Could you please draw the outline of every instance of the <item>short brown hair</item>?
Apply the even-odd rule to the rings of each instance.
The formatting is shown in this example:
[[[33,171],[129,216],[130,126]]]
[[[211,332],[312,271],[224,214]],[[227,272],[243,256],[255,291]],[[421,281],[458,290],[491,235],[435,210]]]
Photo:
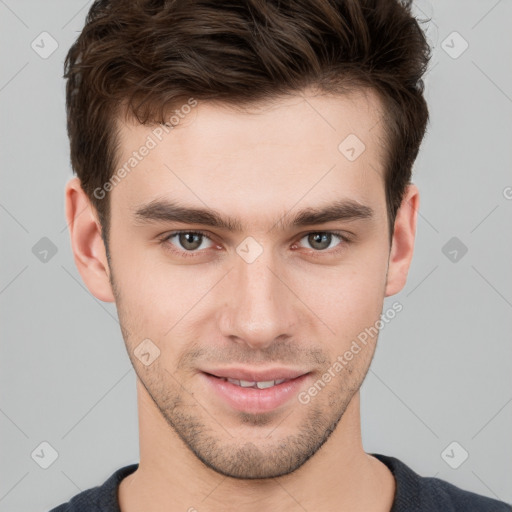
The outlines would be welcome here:
[[[143,124],[165,123],[165,114],[186,97],[244,105],[313,87],[328,93],[340,93],[367,87],[377,92],[384,106],[387,158],[385,164],[385,188],[390,236],[391,240],[397,210],[401,205],[406,185],[410,183],[412,167],[424,135],[429,117],[422,78],[430,58],[430,48],[417,21],[412,15],[410,1],[384,0],[96,0],[91,7],[83,30],[68,52],[65,62],[67,121],[72,166],[98,215],[108,256],[109,195],[99,200],[93,192],[112,178],[117,163],[116,152],[119,144],[116,121],[123,112]]]

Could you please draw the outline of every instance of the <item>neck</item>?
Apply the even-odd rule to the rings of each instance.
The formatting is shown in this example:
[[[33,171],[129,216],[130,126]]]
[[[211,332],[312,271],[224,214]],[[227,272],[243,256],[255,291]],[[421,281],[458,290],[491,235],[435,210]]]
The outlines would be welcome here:
[[[300,510],[349,510],[353,512],[390,512],[395,491],[395,480],[388,468],[377,459],[364,452],[361,440],[359,390],[355,394],[335,430],[321,448],[297,470],[287,475],[270,479],[242,480],[224,476],[205,466],[189,449],[166,422],[138,379],[137,382],[139,416],[140,460],[138,469],[120,482],[118,495],[121,512],[133,512],[144,509],[148,512],[200,511],[253,512],[264,510],[283,512]]]

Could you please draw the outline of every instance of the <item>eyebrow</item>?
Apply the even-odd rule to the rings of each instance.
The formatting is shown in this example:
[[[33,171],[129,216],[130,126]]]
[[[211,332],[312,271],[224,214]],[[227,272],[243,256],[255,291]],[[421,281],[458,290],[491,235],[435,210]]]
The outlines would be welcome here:
[[[183,206],[168,199],[156,199],[134,209],[134,216],[137,224],[144,224],[162,221],[167,222],[177,222],[187,224],[199,224],[232,232],[243,232],[243,223],[237,218],[225,217],[216,211],[211,209]],[[283,221],[290,213],[284,215],[272,226],[273,231],[278,225],[281,229],[289,227],[299,227],[336,221],[370,220],[375,217],[374,210],[370,207],[349,199],[344,199],[322,206],[305,208],[294,214],[288,222]]]

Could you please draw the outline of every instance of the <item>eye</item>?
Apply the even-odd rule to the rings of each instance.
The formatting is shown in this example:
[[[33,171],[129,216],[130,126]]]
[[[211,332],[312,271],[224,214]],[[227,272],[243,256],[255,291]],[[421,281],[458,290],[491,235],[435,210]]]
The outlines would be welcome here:
[[[182,257],[191,257],[198,256],[201,251],[215,246],[215,242],[205,233],[200,231],[176,231],[161,238],[160,243],[169,251]],[[324,231],[326,232],[310,232],[303,236],[300,241],[306,240],[313,252],[318,254],[324,252],[328,252],[332,254],[344,249],[350,242],[349,238],[340,232]],[[292,247],[293,249],[297,248],[297,242]],[[328,249],[335,249],[331,251]]]
[[[339,246],[349,242],[349,239],[341,233],[337,232],[328,232],[312,232],[307,234],[301,238],[301,241],[305,239],[310,246],[317,252],[325,251],[334,247],[338,247]],[[335,243],[332,245],[337,240],[345,243]]]
[[[179,249],[175,252],[186,252],[190,253],[199,252],[199,250],[210,248],[211,245],[205,247],[204,243],[207,239],[212,245],[213,243],[207,235],[198,231],[178,231],[164,237],[161,241],[164,244],[176,245]],[[172,241],[176,238],[175,242]]]

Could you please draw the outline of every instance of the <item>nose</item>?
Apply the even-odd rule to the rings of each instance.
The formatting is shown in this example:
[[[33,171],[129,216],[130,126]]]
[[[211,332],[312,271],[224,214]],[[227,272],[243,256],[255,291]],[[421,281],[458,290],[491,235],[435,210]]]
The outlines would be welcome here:
[[[297,309],[299,303],[286,284],[286,279],[270,252],[265,251],[254,262],[248,263],[241,258],[237,259],[228,279],[228,290],[224,290],[228,295],[229,299],[224,302],[225,306],[220,313],[220,330],[224,336],[255,350],[263,350],[273,344],[279,338],[287,339],[293,335],[293,329],[297,326],[300,313]]]

